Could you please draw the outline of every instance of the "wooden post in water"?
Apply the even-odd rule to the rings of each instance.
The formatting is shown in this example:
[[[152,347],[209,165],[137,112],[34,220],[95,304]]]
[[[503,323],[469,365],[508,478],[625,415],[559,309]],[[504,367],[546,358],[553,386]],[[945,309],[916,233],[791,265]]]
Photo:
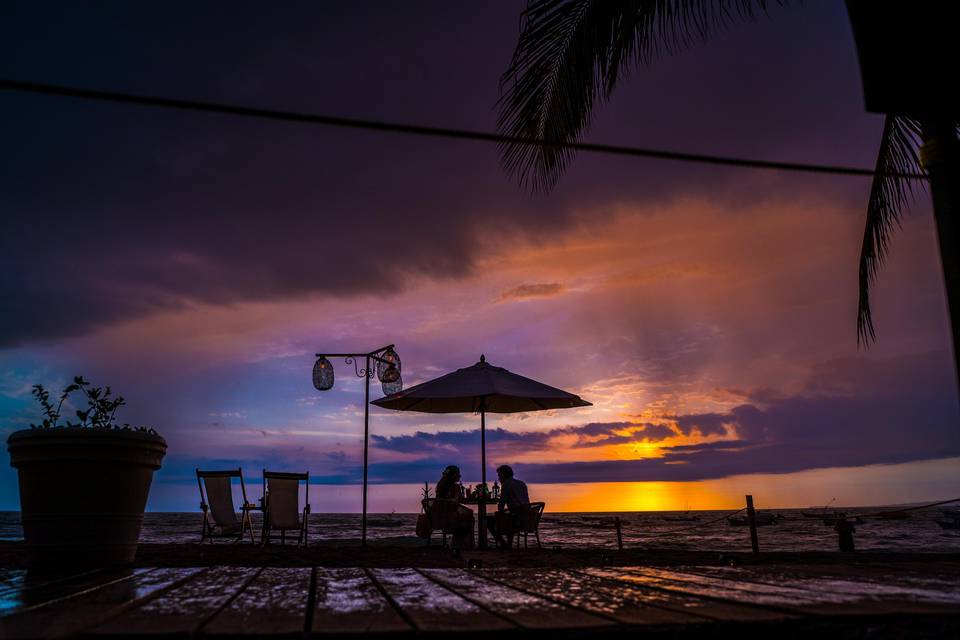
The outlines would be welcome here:
[[[621,522],[618,516],[615,519],[615,524],[617,539],[618,549],[623,551],[623,544],[621,528]]]
[[[753,554],[759,553],[759,548],[757,532],[756,517],[752,495],[746,495],[746,503],[747,517],[750,530],[751,542]]]

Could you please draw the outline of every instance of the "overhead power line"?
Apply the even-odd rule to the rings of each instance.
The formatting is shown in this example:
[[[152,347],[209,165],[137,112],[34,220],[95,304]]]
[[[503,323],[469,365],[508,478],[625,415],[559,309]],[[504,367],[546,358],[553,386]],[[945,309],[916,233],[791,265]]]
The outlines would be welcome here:
[[[0,89],[100,101],[282,121],[455,139],[561,148],[596,153],[759,169],[813,173],[872,177],[876,173],[873,169],[845,166],[772,161],[603,144],[576,142],[555,142],[542,139],[508,136],[481,131],[428,126],[259,108],[201,101],[176,99],[108,91],[100,91],[60,85],[0,79]],[[919,173],[892,173],[887,175],[909,179],[925,179],[926,175]]]

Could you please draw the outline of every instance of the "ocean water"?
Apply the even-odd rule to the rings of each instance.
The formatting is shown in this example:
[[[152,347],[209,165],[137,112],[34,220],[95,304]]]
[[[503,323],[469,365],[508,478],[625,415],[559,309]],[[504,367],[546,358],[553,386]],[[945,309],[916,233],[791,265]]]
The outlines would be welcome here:
[[[683,550],[746,551],[750,549],[749,528],[728,525],[725,511],[696,511],[689,514],[698,517],[697,521],[673,521],[669,519],[683,514],[647,511],[614,513],[546,513],[541,523],[540,533],[543,544],[570,547],[598,546],[616,548],[616,532],[611,520],[620,517],[624,546]],[[911,512],[909,519],[896,521],[869,519],[856,525],[855,539],[858,550],[899,551],[960,552],[960,531],[942,529],[935,521],[943,518],[938,508]],[[783,515],[778,524],[758,528],[761,551],[821,551],[837,549],[837,533],[818,519],[804,518],[799,509],[772,510]],[[146,513],[140,539],[144,543],[186,543],[199,541],[201,513]],[[312,514],[309,519],[309,541],[357,540],[360,536],[361,520],[360,514]],[[368,539],[413,537],[417,514],[370,514],[368,518]],[[0,512],[0,540],[22,540],[18,512]],[[845,509],[849,516],[883,510],[879,507]],[[254,514],[254,530],[258,532],[259,514]]]

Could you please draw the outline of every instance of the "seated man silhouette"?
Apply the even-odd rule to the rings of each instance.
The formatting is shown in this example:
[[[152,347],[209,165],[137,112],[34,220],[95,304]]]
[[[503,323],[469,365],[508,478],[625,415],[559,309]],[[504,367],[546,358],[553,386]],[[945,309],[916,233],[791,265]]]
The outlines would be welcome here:
[[[445,523],[453,533],[452,546],[459,548],[473,548],[474,515],[472,510],[459,504],[461,472],[458,466],[450,465],[444,469],[441,479],[437,483],[435,489],[435,495],[438,500],[435,505],[437,521]]]
[[[501,488],[497,512],[494,517],[487,520],[488,529],[497,541],[498,546],[508,549],[512,547],[513,533],[517,528],[519,515],[529,507],[529,498],[527,486],[524,482],[515,478],[512,468],[507,465],[502,465],[496,469]]]

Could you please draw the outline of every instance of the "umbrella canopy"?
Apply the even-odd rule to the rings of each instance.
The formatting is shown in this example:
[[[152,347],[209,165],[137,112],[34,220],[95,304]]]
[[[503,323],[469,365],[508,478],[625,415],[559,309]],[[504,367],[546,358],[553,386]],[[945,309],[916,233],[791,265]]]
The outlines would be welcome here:
[[[503,368],[490,365],[482,355],[480,361],[472,366],[460,369],[440,377],[373,401],[375,405],[393,410],[435,413],[474,413],[478,412],[507,413],[593,406],[578,396],[511,372]]]

